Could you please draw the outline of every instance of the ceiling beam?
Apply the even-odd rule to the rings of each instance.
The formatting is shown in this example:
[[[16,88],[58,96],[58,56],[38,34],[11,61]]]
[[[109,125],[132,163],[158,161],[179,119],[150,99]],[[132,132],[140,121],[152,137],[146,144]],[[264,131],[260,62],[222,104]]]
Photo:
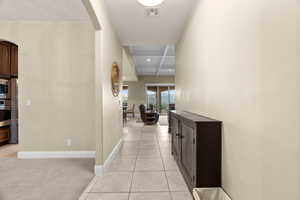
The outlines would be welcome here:
[[[157,66],[156,73],[155,73],[157,77],[159,74],[159,72],[162,67],[162,66],[164,63],[168,53],[169,47],[169,46],[168,44],[165,48],[164,53],[161,59],[159,66]]]

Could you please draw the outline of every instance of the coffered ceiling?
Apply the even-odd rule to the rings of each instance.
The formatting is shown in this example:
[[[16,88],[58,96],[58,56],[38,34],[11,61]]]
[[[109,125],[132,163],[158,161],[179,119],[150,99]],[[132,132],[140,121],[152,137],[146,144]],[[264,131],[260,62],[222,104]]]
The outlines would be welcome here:
[[[146,75],[167,76],[173,76],[175,73],[175,49],[174,45],[158,45],[154,46],[150,45],[147,45],[143,46],[129,46],[129,50],[134,60],[136,68],[136,71],[138,75]]]

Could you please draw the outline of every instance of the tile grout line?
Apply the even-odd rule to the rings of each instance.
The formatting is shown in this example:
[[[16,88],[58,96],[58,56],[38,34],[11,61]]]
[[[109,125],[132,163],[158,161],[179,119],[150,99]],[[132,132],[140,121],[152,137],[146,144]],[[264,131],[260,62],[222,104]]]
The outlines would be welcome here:
[[[139,139],[138,144],[137,150],[138,149],[137,153],[135,157],[135,161],[134,166],[132,173],[131,181],[129,189],[128,198],[128,200],[130,200],[130,198],[132,191],[131,193],[133,182],[134,176],[136,168],[137,159],[140,151],[139,144],[140,146],[140,141]],[[142,132],[141,128],[140,127],[139,130],[141,136]]]
[[[137,131],[138,133],[136,136],[141,136],[134,142],[137,142],[133,145],[136,146],[136,154],[132,156],[132,159],[134,159],[134,164],[132,170],[127,170],[129,171],[124,170],[124,172],[131,172],[131,177],[129,189],[128,193],[126,192],[99,192],[101,193],[119,193],[128,194],[127,200],[131,200],[131,195],[135,193],[143,194],[152,193],[162,193],[169,194],[170,196],[168,200],[172,200],[173,199],[172,192],[170,188],[170,185],[167,174],[168,171],[177,171],[175,170],[167,170],[166,163],[164,158],[169,158],[169,156],[165,157],[163,155],[162,149],[163,150],[165,146],[162,147],[161,144],[164,144],[165,140],[160,140],[161,133],[162,134],[160,129],[150,130],[152,129],[145,129],[145,126],[141,126],[143,127],[138,127]],[[168,191],[133,191],[134,175],[137,172],[148,172],[153,171],[163,173],[164,176],[166,180]],[[159,151],[159,159],[161,160],[162,164],[162,170],[147,170],[137,171],[137,162],[142,149],[147,146],[147,144],[143,145],[142,146],[142,141],[147,141],[148,141],[148,138],[146,136],[143,140],[142,136],[146,134],[154,136],[153,140],[149,137],[149,141],[151,141],[155,140],[155,145],[150,145],[152,150],[156,149]],[[128,140],[136,139],[135,136],[134,137],[129,137]],[[88,200],[88,196],[86,196],[84,200]],[[152,159],[157,159],[158,157],[153,157]],[[144,158],[147,159],[151,159],[151,156],[148,157],[150,158]],[[169,142],[170,141],[170,137],[167,141]],[[170,144],[169,143],[168,148],[170,148]],[[90,192],[90,193],[94,193],[95,192]],[[143,159],[143,157],[140,158]],[[178,191],[173,191],[176,192]],[[169,137],[169,133],[168,136]]]
[[[170,200],[174,200],[173,199],[169,183],[166,173],[165,163],[162,155],[161,148],[159,141],[158,139],[159,146],[158,144],[159,148],[159,150],[161,157],[161,158],[163,165],[164,173],[167,183],[169,191],[170,199]]]

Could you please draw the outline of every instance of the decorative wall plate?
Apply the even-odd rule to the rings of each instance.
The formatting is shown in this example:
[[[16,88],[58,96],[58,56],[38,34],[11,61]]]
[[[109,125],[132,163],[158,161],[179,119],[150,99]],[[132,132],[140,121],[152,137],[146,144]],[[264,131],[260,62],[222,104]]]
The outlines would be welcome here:
[[[114,97],[117,97],[119,95],[120,89],[120,70],[118,65],[115,61],[112,65],[111,80],[112,92]]]

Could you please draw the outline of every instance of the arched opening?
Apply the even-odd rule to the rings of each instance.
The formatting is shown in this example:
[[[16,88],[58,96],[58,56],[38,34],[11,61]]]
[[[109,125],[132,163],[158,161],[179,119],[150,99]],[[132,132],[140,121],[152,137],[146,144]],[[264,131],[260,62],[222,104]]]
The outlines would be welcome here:
[[[17,151],[17,146],[15,146],[19,143],[18,124],[18,45],[12,42],[5,40],[0,39],[0,148],[5,149],[0,155],[4,157],[16,157]]]

